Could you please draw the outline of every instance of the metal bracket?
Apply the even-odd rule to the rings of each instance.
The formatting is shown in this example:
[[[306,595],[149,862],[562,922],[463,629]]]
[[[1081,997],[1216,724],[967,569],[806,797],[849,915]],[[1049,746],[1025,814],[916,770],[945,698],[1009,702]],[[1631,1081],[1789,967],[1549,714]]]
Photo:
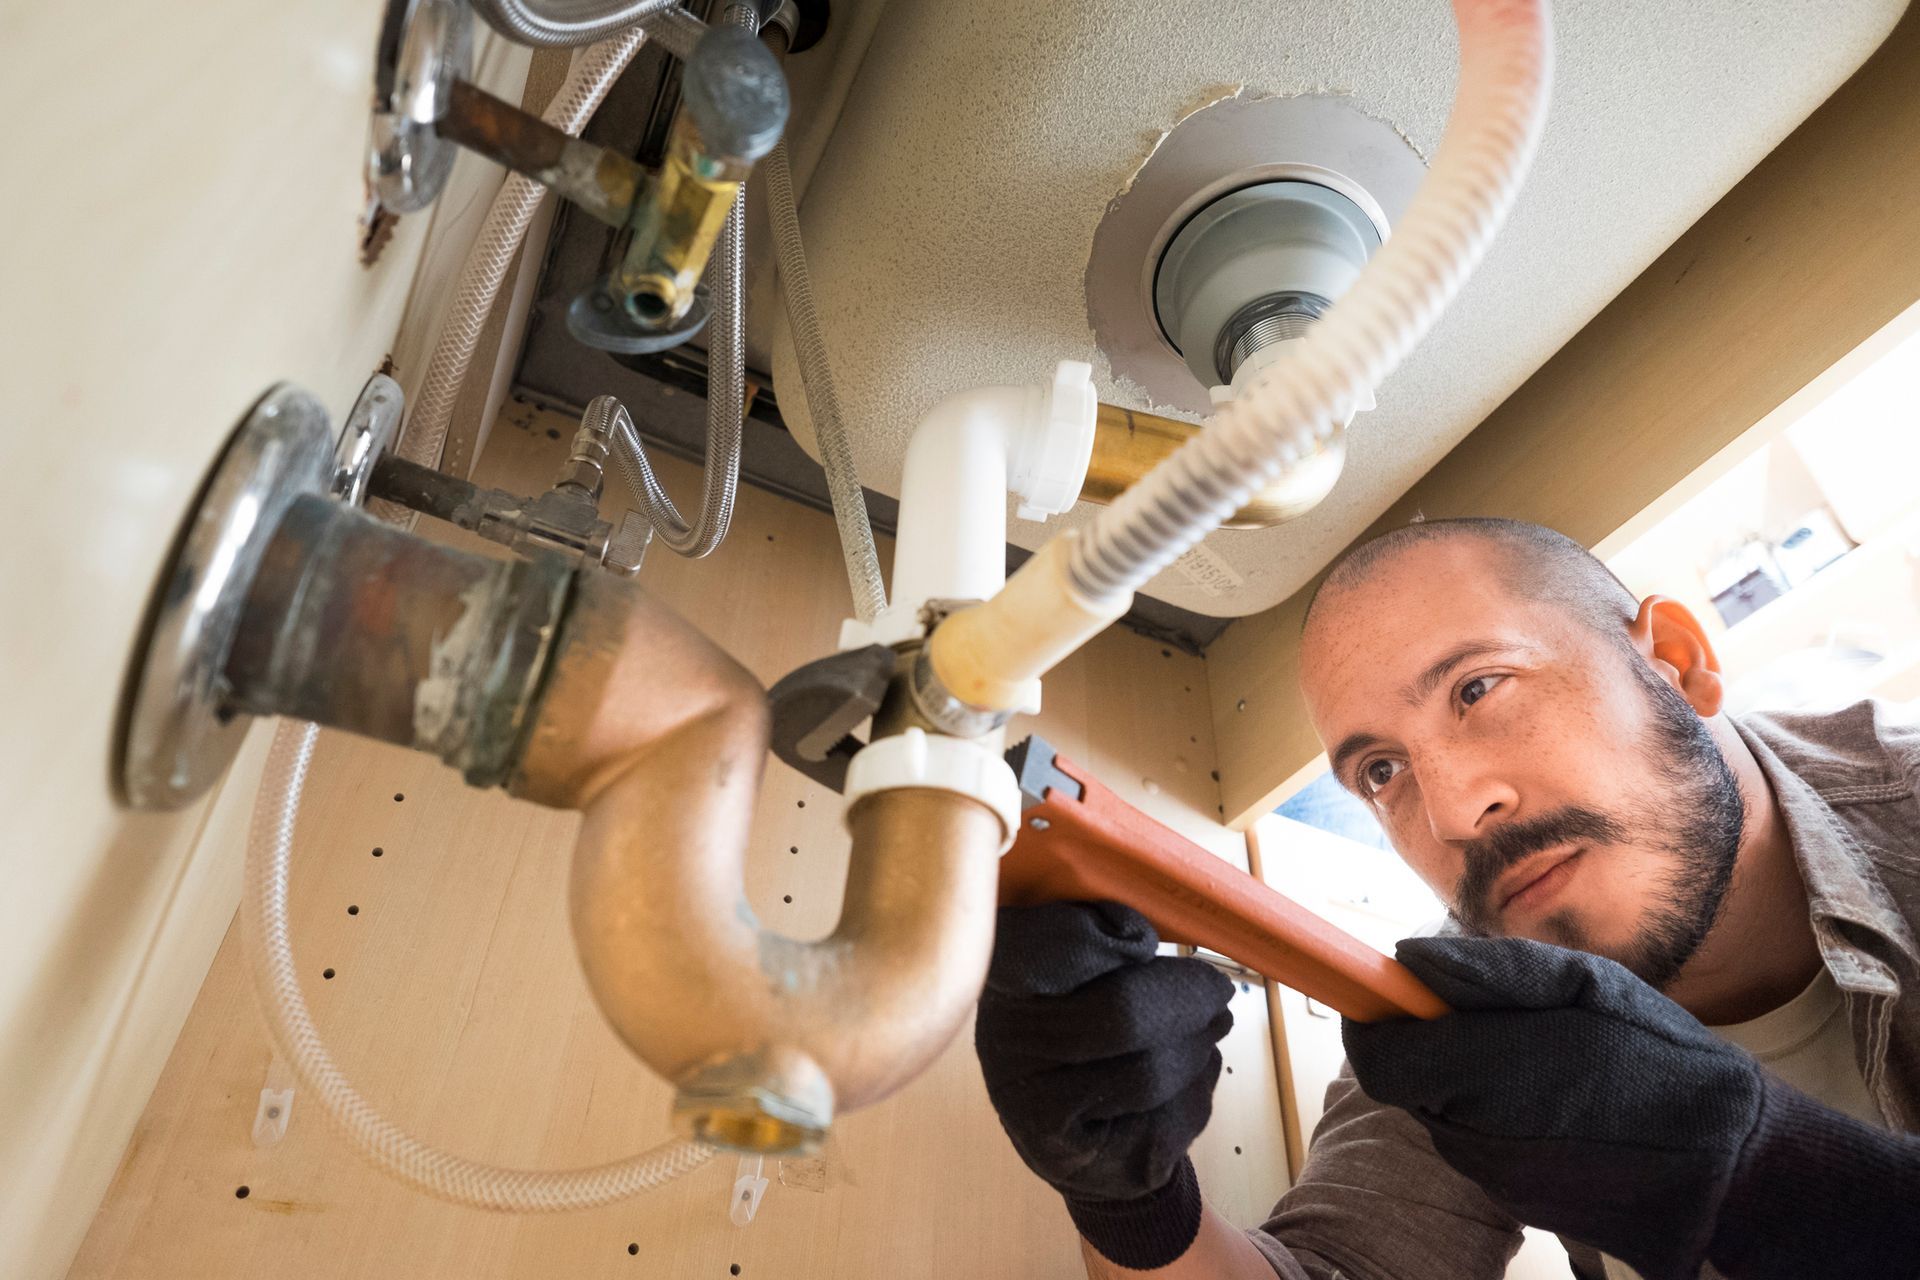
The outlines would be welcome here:
[[[335,498],[349,505],[363,506],[374,465],[393,448],[404,413],[404,392],[392,378],[377,372],[368,381],[352,409],[336,444],[329,490]]]
[[[180,808],[199,796],[224,772],[238,751],[250,718],[227,706],[225,671],[246,598],[264,553],[289,506],[301,495],[331,493],[351,506],[359,504],[372,463],[390,440],[402,406],[400,389],[391,379],[376,374],[365,387],[337,444],[330,447],[328,414],[315,396],[290,384],[277,385],[255,404],[227,443],[196,497],[157,585],[129,678],[113,771],[120,798],[135,809],[164,810]]]
[[[202,794],[227,767],[241,745],[247,718],[222,715],[223,673],[246,593],[281,515],[298,495],[325,492],[330,469],[326,412],[319,402],[301,389],[283,384],[272,389],[256,404],[229,441],[204,484],[176,542],[156,592],[134,666],[115,773],[125,802],[140,809],[176,809]]]
[[[453,84],[466,76],[471,62],[472,38],[470,13],[464,0],[389,0],[375,59],[375,106],[370,122],[367,179],[382,206],[399,214],[423,210],[437,198],[445,185],[459,147],[439,134],[435,123],[444,115]]]
[[[896,667],[897,655],[886,645],[875,645],[839,653],[802,666],[776,683],[768,694],[772,717],[772,748],[777,757],[811,780],[843,793],[849,764],[865,743],[852,736],[852,731],[878,711]]]
[[[1059,769],[1056,764],[1056,752],[1046,741],[1036,735],[1024,739],[1006,751],[1004,758],[1014,772],[1020,791],[1023,810],[1046,803],[1050,789],[1077,803],[1085,797],[1082,784]]]

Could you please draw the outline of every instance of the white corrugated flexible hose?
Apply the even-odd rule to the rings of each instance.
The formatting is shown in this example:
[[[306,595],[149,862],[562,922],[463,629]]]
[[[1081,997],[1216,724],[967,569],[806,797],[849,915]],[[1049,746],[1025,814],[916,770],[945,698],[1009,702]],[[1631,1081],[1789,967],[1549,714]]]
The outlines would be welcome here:
[[[1129,595],[1202,539],[1258,490],[1339,435],[1361,398],[1388,376],[1427,333],[1481,259],[1510,208],[1543,129],[1550,78],[1550,22],[1546,0],[1455,0],[1461,62],[1455,104],[1431,169],[1395,232],[1348,291],[1311,332],[1214,417],[1196,437],[1099,513],[1072,546],[1067,571],[1073,587],[1094,602]]]

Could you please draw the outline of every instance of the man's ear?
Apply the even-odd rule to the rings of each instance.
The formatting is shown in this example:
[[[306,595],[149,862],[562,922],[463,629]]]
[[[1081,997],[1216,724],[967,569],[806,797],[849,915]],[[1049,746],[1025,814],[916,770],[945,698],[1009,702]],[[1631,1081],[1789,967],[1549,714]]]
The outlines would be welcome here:
[[[1668,597],[1652,595],[1643,600],[1629,630],[1636,648],[1686,699],[1703,718],[1717,715],[1724,703],[1725,691],[1718,658],[1702,625],[1684,605]]]

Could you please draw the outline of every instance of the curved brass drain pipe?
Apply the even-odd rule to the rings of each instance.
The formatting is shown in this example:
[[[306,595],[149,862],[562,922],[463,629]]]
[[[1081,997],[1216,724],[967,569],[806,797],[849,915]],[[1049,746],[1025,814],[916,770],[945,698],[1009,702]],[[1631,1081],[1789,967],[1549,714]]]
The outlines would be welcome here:
[[[275,534],[246,599],[239,644],[225,667],[236,710],[294,715],[429,752],[460,768],[469,782],[585,814],[574,854],[570,896],[574,936],[590,989],[611,1026],[646,1063],[676,1085],[675,1120],[690,1137],[768,1154],[806,1149],[822,1137],[835,1114],[885,1098],[930,1063],[964,1022],[983,982],[991,947],[999,853],[1009,834],[992,808],[955,792],[910,786],[870,793],[848,811],[853,854],[841,918],[831,937],[802,943],[762,927],[745,901],[742,867],[770,732],[765,692],[752,675],[675,612],[632,584],[551,561],[505,561],[439,546],[318,497],[295,500]]]
[[[806,1149],[823,1136],[833,1115],[884,1098],[926,1067],[965,1021],[984,980],[990,951],[1003,825],[987,805],[952,792],[928,789],[883,790],[856,803],[847,815],[853,843],[841,920],[829,938],[801,943],[758,922],[743,896],[743,861],[770,730],[764,692],[753,677],[669,609],[600,575],[581,579],[514,790],[542,803],[582,809],[585,818],[573,860],[570,912],[583,969],[604,1015],[635,1053],[677,1086],[676,1119],[689,1135],[738,1149],[768,1152]]]

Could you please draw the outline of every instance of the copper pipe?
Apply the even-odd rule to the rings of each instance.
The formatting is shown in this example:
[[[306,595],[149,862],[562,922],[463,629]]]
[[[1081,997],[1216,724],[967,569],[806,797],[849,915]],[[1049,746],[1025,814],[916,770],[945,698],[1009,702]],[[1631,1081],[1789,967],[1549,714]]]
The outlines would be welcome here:
[[[471,786],[494,786],[506,781],[527,728],[531,705],[573,577],[558,559],[494,559],[427,541],[322,496],[296,498],[280,522],[250,586],[224,672],[233,710],[293,716],[431,753],[460,770]]]
[[[840,923],[829,938],[805,944],[763,928],[743,899],[743,859],[770,730],[763,692],[752,676],[672,611],[608,578],[581,577],[513,790],[540,803],[579,808],[586,815],[574,856],[570,903],[575,940],[590,988],[613,1028],[642,1059],[677,1086],[676,1118],[693,1136],[766,1153],[805,1148],[821,1137],[834,1114],[883,1099],[927,1066],[964,1022],[982,985],[990,952],[1002,830],[999,819],[981,803],[941,790],[898,790],[871,795],[849,812],[853,851]]]
[[[602,222],[619,230],[628,224],[646,187],[647,175],[639,165],[616,152],[576,138],[464,81],[454,80],[448,102],[448,113],[436,126],[441,135],[550,188]]]
[[[1098,409],[1094,447],[1079,499],[1106,506],[1203,430],[1204,426],[1102,403]],[[1337,480],[1343,463],[1344,444],[1338,438],[1252,498],[1221,525],[1230,529],[1268,528],[1303,515],[1326,497]]]

